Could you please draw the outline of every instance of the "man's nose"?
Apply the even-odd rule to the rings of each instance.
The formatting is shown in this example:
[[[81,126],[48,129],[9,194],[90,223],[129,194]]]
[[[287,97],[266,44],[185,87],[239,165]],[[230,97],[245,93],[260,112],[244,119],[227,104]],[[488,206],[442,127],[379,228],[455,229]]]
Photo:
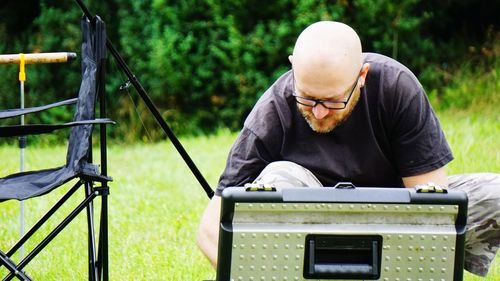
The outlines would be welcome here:
[[[323,106],[323,105],[319,103],[311,109],[315,118],[319,120],[324,118],[329,113],[329,109]]]

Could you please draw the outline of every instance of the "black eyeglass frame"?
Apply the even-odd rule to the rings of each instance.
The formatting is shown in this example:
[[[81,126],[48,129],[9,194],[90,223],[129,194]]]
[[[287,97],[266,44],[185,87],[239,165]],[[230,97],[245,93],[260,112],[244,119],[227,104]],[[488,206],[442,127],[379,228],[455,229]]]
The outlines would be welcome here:
[[[302,105],[313,108],[319,104],[320,104],[327,109],[336,110],[342,110],[346,108],[348,103],[349,103],[350,99],[353,94],[355,89],[358,84],[360,76],[360,73],[357,77],[356,80],[353,85],[349,95],[345,101],[327,100],[323,100],[319,99],[309,98],[297,95],[295,91],[295,80],[293,72],[292,71],[293,87],[293,91],[292,96],[294,96],[296,102]],[[339,105],[336,107],[329,107],[326,103]],[[304,103],[304,100],[314,102],[314,104],[308,104]],[[342,105],[342,107],[339,106]]]

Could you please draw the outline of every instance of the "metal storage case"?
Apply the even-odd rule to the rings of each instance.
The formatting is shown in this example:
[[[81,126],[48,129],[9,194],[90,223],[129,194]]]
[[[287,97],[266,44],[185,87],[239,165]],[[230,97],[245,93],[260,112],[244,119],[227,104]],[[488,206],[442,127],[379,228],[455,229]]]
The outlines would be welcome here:
[[[458,191],[394,188],[310,188],[233,187],[223,190],[219,242],[217,280],[372,280],[463,280],[463,259],[467,204],[467,194]]]

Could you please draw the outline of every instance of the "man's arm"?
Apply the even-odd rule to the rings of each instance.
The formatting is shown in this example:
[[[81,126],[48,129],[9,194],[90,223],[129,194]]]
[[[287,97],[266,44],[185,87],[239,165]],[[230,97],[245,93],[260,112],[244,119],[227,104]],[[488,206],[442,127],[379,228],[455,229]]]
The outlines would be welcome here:
[[[197,238],[198,245],[201,250],[209,260],[214,267],[216,267],[217,261],[218,238],[219,230],[220,213],[221,205],[221,200],[220,196],[214,196],[207,206],[203,215],[201,221],[198,231]],[[405,187],[413,187],[420,184],[425,184],[432,182],[446,188],[448,184],[445,168],[442,167],[435,170],[419,175],[402,178]]]
[[[435,170],[418,175],[414,176],[407,177],[403,177],[402,179],[405,187],[411,188],[416,186],[417,185],[422,185],[426,184],[430,182],[434,183],[442,187],[448,187],[448,182],[446,174],[445,167],[442,167]]]
[[[197,242],[199,247],[215,268],[217,263],[218,236],[219,232],[220,211],[221,207],[221,196],[214,195],[206,208],[201,220],[198,230],[197,237]]]

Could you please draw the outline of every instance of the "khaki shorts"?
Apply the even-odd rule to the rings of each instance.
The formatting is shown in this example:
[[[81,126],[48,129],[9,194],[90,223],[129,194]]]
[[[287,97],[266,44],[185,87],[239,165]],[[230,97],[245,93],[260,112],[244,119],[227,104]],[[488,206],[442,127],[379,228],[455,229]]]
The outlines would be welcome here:
[[[448,176],[449,189],[454,189],[466,192],[468,196],[468,207],[467,228],[465,244],[465,269],[474,274],[481,276],[486,276],[491,263],[495,258],[500,242],[500,175],[492,173],[474,173]],[[286,161],[278,161],[270,164],[264,169],[254,182],[257,183],[271,183],[278,187],[303,187],[322,186],[321,182],[307,169],[295,163]]]

